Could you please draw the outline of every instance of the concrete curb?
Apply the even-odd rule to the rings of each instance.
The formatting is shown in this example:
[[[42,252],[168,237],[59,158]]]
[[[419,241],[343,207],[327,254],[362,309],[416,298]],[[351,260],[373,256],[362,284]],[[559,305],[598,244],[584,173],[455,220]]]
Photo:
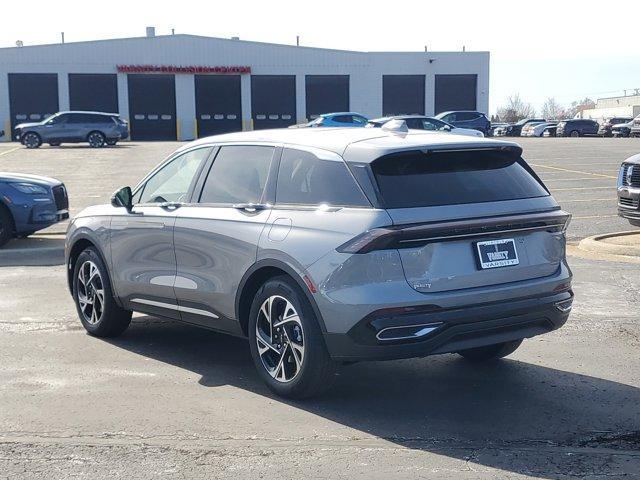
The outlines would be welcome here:
[[[48,233],[32,235],[25,240],[15,240],[8,244],[8,248],[0,248],[0,267],[11,266],[45,266],[60,265],[64,264],[64,234],[59,234]],[[45,241],[45,245],[37,245],[37,241]],[[25,242],[25,246],[20,245],[16,247],[21,242]]]
[[[589,237],[579,241],[578,248],[585,251],[598,254],[604,254],[620,256],[636,257],[640,257],[640,242],[636,245],[620,245],[604,242],[605,239],[632,235],[636,235],[640,237],[640,231],[638,230],[632,231],[617,232]]]

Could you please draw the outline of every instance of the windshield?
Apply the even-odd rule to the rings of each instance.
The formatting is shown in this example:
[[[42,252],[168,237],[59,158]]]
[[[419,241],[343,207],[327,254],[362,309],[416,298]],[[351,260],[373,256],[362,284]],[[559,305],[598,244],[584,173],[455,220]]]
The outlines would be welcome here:
[[[56,113],[56,114],[51,115],[43,120],[42,121],[41,123],[49,123],[53,121],[56,118],[60,116],[60,113]]]
[[[320,116],[315,119],[311,121],[306,125],[311,126],[315,126],[320,125],[323,123],[324,119],[325,118]]]

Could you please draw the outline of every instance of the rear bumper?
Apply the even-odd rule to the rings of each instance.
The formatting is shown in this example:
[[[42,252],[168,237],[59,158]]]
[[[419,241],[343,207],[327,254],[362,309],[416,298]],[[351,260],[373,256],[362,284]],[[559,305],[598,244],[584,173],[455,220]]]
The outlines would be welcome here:
[[[325,339],[331,357],[339,361],[374,360],[384,360],[419,357],[456,351],[531,337],[549,332],[559,328],[567,321],[573,296],[571,290],[552,295],[468,306],[462,308],[421,310],[417,308],[415,312],[397,314],[387,311],[374,312],[363,319],[345,334],[326,334]],[[382,340],[378,338],[393,338],[385,333],[391,331],[421,333],[415,338]]]

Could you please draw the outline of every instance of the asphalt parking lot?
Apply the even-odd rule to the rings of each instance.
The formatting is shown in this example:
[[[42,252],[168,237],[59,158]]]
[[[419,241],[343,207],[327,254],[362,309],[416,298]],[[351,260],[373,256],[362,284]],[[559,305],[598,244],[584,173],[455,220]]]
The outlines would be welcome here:
[[[339,478],[360,479],[415,478],[497,479],[640,478],[640,265],[571,257],[576,303],[568,324],[557,332],[527,340],[517,352],[495,365],[471,366],[452,354],[415,360],[355,364],[341,369],[335,386],[325,397],[301,402],[284,401],[273,396],[256,376],[246,341],[145,316],[136,316],[130,329],[120,338],[107,341],[85,335],[65,285],[64,267],[37,260],[0,267],[0,478],[253,478]],[[620,161],[640,150],[640,139],[518,139],[528,160],[565,210],[574,214],[568,237],[572,243],[594,234],[632,229],[616,215],[615,184]],[[15,144],[0,144],[0,170],[55,176],[67,183],[73,215],[87,205],[107,201],[111,192],[122,185],[133,185],[180,143],[125,144],[97,150],[79,146],[26,150]],[[47,233],[63,232],[64,224],[50,228]]]

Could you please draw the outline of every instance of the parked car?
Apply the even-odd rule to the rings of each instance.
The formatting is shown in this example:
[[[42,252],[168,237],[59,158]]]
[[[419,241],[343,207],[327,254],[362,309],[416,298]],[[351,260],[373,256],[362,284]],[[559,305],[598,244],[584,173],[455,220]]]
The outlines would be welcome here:
[[[557,123],[555,123],[547,126],[543,128],[542,136],[545,137],[555,137],[556,135],[557,127]]]
[[[606,137],[612,137],[612,130],[614,125],[623,124],[632,121],[632,118],[626,117],[604,117],[599,123],[598,135]]]
[[[611,129],[611,133],[613,137],[618,137],[625,138],[630,136],[631,127],[633,126],[633,120],[625,123],[614,124]]]
[[[490,130],[490,134],[487,136],[497,136],[496,134],[496,130],[506,128],[509,124],[505,122],[492,122],[491,125]]]
[[[132,189],[126,186],[115,193],[109,205],[90,206],[74,218],[67,232],[66,257],[69,286],[83,327],[93,336],[118,336],[129,326],[132,310],[162,316],[249,338],[251,353],[259,375],[276,394],[291,397],[311,396],[330,386],[336,364],[361,360],[419,357],[453,351],[474,362],[509,356],[525,338],[555,330],[566,322],[572,305],[571,274],[565,258],[565,233],[569,218],[521,156],[523,150],[514,143],[457,135],[383,129],[287,129],[229,134],[201,139],[181,147]]]
[[[473,129],[481,132],[485,135],[489,135],[491,131],[491,123],[484,113],[473,111],[449,111],[447,112],[443,112],[435,116],[436,119],[441,120],[449,124],[459,128]]]
[[[521,136],[528,137],[542,137],[546,129],[550,127],[557,127],[557,122],[531,122],[524,126],[521,133]]]
[[[404,116],[400,116],[384,117],[370,120],[366,126],[377,128],[382,127],[386,123],[392,120],[400,120],[404,121],[409,129],[448,132],[453,134],[474,136],[477,137],[484,137],[483,133],[477,130],[456,127],[440,120],[430,117],[415,115],[408,115]]]
[[[322,127],[362,127],[366,126],[368,119],[364,116],[358,113],[350,112],[338,112],[336,113],[329,113],[320,115],[313,120],[307,123],[299,125],[294,125],[288,128]]]
[[[67,192],[63,183],[55,179],[41,176],[14,173],[0,172],[0,246],[5,244],[13,237],[25,237],[37,231],[48,227],[69,217]]]
[[[62,143],[77,143],[88,142],[91,147],[97,148],[106,145],[115,145],[120,140],[126,139],[129,135],[127,122],[119,117],[118,114],[97,112],[70,111],[57,113],[40,122],[32,123],[22,123],[17,125],[14,130],[14,139],[19,141],[28,148],[37,148],[44,143],[54,146],[58,146]]]
[[[569,119],[558,122],[556,133],[556,137],[581,137],[587,135],[596,135],[598,132],[599,126],[596,121],[589,119]]]
[[[640,137],[640,115],[639,115],[635,117],[631,123],[630,131],[629,132],[629,136],[634,137]]]
[[[629,221],[631,225],[640,227],[640,154],[636,154],[623,162],[619,171],[617,185],[618,207],[618,214]]]
[[[496,130],[496,136],[520,136],[524,126],[530,123],[539,123],[546,122],[546,120],[542,118],[527,118],[519,121]]]
[[[531,122],[527,124],[522,128],[520,136],[526,137],[529,136],[534,136],[533,133],[533,128],[539,125],[543,125],[547,122]]]

